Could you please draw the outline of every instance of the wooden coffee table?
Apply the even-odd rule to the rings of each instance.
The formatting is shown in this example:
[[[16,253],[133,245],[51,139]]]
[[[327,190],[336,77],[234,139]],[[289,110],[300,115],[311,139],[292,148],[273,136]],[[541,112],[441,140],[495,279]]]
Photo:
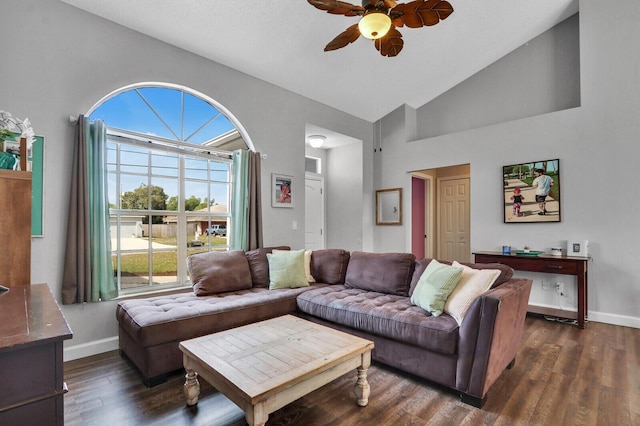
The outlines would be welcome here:
[[[367,406],[370,389],[367,379],[367,370],[370,365],[374,343],[291,315],[268,320],[181,342],[179,346],[183,354],[185,368],[187,372],[184,392],[188,405],[196,405],[200,391],[198,374],[243,410],[249,425],[265,425],[269,414],[343,375],[357,369],[357,379],[354,389],[358,405]]]

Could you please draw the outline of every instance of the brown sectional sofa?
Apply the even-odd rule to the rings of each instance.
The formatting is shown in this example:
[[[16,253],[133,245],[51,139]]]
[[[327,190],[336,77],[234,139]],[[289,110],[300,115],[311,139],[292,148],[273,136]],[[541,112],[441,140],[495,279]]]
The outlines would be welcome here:
[[[314,250],[311,260],[311,272],[317,282],[302,288],[268,290],[268,264],[266,255],[271,249],[259,249],[246,253],[253,283],[252,288],[200,297],[186,293],[119,302],[116,315],[119,323],[120,350],[140,369],[147,385],[153,385],[166,379],[166,373],[182,368],[182,355],[178,348],[179,341],[290,313],[375,341],[372,359],[458,391],[464,402],[481,407],[485,400],[488,390],[505,368],[513,364],[520,344],[532,280],[511,278],[513,271],[505,265],[489,265],[502,271],[493,287],[474,301],[461,324],[447,314],[436,317],[411,304],[410,296],[430,259],[417,260],[410,254],[349,252],[338,249]],[[477,268],[487,268],[487,265],[468,265]]]

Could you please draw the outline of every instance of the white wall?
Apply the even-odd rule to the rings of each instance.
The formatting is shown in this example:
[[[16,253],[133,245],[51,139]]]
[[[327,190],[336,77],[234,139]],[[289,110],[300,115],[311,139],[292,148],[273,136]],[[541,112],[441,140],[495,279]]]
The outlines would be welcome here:
[[[579,15],[575,14],[469,78],[417,110],[417,139],[423,139],[446,134],[580,106],[580,80],[576,77],[580,75],[579,24]],[[531,90],[534,86],[538,90]]]
[[[184,85],[204,93],[222,104],[241,122],[257,150],[269,156],[262,163],[264,218],[265,224],[264,240],[267,245],[285,244],[295,247],[304,248],[304,226],[295,231],[291,229],[292,220],[304,225],[304,198],[300,198],[293,209],[272,208],[270,204],[271,172],[292,175],[304,187],[305,124],[309,122],[361,140],[371,146],[372,128],[370,123],[279,88],[241,73],[114,24],[57,1],[43,0],[15,0],[3,4],[0,37],[3,41],[3,62],[0,74],[0,108],[20,118],[29,117],[37,134],[45,136],[44,238],[32,239],[32,282],[47,282],[58,299],[60,295],[68,209],[70,169],[74,128],[69,122],[69,116],[85,113],[106,94],[129,84],[148,81],[166,82]],[[115,318],[115,301],[102,303],[66,306],[61,307],[74,333],[74,339],[65,342],[67,359],[117,347],[117,328]],[[344,227],[361,227],[360,216],[345,217]]]
[[[640,236],[638,221],[640,202],[635,192],[640,144],[638,140],[640,133],[640,43],[640,2],[629,0],[617,1],[614,14],[606,2],[583,0],[580,4],[580,67],[581,107],[411,142],[398,136],[409,133],[404,127],[414,119],[410,113],[405,116],[398,109],[382,121],[384,151],[374,157],[376,188],[402,186],[408,195],[411,181],[406,172],[469,162],[471,169],[471,250],[495,250],[508,243],[515,247],[529,246],[546,250],[568,239],[589,240],[592,259],[589,265],[589,293],[588,314],[591,320],[640,327],[640,265],[637,246]],[[554,158],[560,158],[562,187],[562,223],[504,225],[501,169],[503,165]],[[396,241],[394,248],[410,249],[409,233],[404,229],[386,227],[383,233],[374,233],[374,249],[385,252],[389,241]],[[407,196],[404,200],[404,210],[408,211],[411,199]],[[512,64],[515,76],[519,71],[516,64]],[[537,288],[541,276],[534,276]],[[546,89],[530,86],[531,91]],[[552,57],[546,65],[553,68]]]
[[[365,209],[369,210],[369,205],[364,205],[363,182],[363,142],[355,142],[350,144],[328,150],[327,157],[326,206],[327,216],[327,248],[342,248],[350,251],[363,250],[363,227],[360,223],[356,226],[344,226],[351,222],[350,218],[357,217],[359,222]]]

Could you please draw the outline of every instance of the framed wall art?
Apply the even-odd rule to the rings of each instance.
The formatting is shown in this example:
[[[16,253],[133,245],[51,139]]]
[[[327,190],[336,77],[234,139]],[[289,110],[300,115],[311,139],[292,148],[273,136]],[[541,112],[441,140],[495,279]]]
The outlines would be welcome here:
[[[560,175],[559,160],[536,161],[504,166],[503,173],[504,223],[538,223],[557,222],[561,221]]]
[[[376,190],[376,225],[402,225],[402,188],[394,188],[390,189]]]
[[[295,195],[293,185],[293,176],[272,173],[272,207],[279,207],[290,208],[294,207]]]

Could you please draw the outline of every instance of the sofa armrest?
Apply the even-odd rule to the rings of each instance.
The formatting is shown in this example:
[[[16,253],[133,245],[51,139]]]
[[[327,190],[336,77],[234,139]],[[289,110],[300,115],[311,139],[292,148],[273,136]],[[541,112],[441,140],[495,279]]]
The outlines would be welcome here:
[[[456,387],[466,394],[482,401],[485,397],[489,388],[497,379],[504,370],[515,358],[520,346],[532,283],[530,279],[513,279],[487,292],[474,301],[460,327],[460,338],[459,355],[456,378]]]

